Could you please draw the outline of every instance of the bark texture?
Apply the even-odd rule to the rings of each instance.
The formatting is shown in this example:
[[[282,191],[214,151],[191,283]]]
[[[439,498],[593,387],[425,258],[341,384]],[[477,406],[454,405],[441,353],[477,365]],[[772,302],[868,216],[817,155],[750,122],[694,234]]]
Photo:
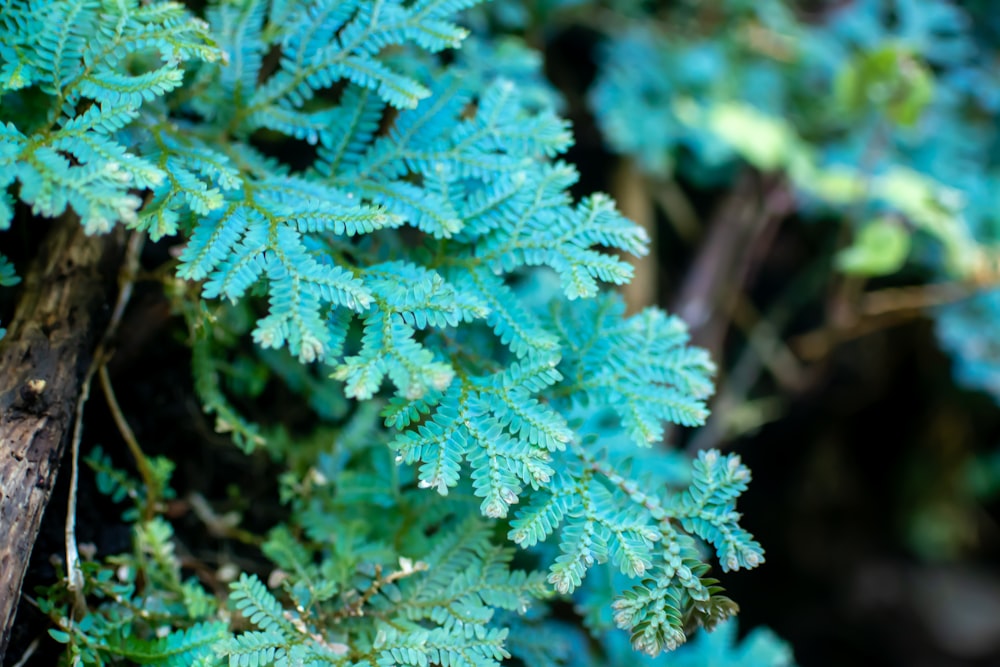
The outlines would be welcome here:
[[[6,652],[26,568],[67,442],[71,436],[76,404],[85,377],[109,319],[117,292],[116,281],[124,247],[122,229],[104,236],[86,237],[79,223],[67,216],[54,224],[24,281],[22,296],[4,339],[0,343],[0,623],[0,663]]]

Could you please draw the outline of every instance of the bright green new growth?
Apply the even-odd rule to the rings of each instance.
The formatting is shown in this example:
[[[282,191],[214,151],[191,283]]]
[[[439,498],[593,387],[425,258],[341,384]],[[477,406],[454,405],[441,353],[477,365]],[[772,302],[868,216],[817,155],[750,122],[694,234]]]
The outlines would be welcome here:
[[[736,456],[700,454],[680,489],[653,469],[631,472],[632,455],[664,438],[664,423],[702,424],[714,366],[703,351],[689,347],[684,323],[653,308],[627,318],[620,298],[598,286],[628,282],[632,267],[607,250],[646,253],[646,236],[599,193],[575,203],[568,190],[578,177],[571,166],[554,160],[572,141],[567,124],[535,96],[523,97],[517,81],[501,77],[503,52],[472,58],[434,56],[467,38],[455,15],[476,1],[211,2],[202,22],[177,3],[49,0],[10,3],[0,10],[1,184],[5,186],[0,225],[8,226],[17,198],[39,216],[59,216],[71,209],[88,231],[99,234],[119,222],[157,238],[175,234],[186,240],[176,275],[203,283],[200,298],[180,289],[176,298],[194,333],[195,387],[218,425],[247,450],[263,445],[290,464],[283,486],[292,524],[275,528],[262,549],[275,566],[268,583],[244,572],[231,584],[228,605],[246,620],[229,630],[223,606],[193,580],[181,581],[167,523],[158,518],[136,522],[136,554],[86,565],[87,591],[95,603],[83,622],[53,632],[87,665],[122,657],[141,664],[319,665],[496,665],[551,625],[538,600],[586,587],[588,571],[605,562],[633,582],[614,601],[614,621],[649,655],[675,648],[700,624],[710,628],[736,610],[711,576],[702,544],[711,547],[724,571],[755,567],[764,560],[760,546],[739,526],[735,503],[750,477]],[[219,364],[246,328],[263,351],[257,363],[304,394],[337,429],[316,435],[322,446],[262,432],[231,408],[218,377]],[[495,521],[521,547],[538,550],[548,573],[511,569],[512,550],[496,542]],[[293,169],[264,151],[291,143],[313,156]],[[279,361],[271,347],[322,369],[337,385]],[[558,664],[567,656],[525,648],[520,657],[531,665]],[[56,591],[44,609],[56,620],[68,617]]]

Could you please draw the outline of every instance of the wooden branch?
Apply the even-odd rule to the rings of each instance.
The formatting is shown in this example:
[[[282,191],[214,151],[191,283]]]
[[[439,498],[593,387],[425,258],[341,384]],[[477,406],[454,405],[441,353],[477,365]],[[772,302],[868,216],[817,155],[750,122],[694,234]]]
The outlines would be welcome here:
[[[54,224],[24,282],[23,293],[5,338],[0,343],[0,623],[0,663],[5,654],[27,565],[54,482],[73,419],[80,388],[109,320],[116,293],[116,280],[124,249],[123,229],[104,236],[87,237],[75,217],[67,216]]]
[[[844,314],[838,318],[831,318],[834,323],[795,337],[789,344],[805,361],[816,361],[828,355],[840,344],[923,317],[927,317],[930,308],[963,300],[974,296],[980,287],[971,283],[947,282],[903,287],[885,288],[863,294],[844,303]]]
[[[793,200],[787,184],[779,178],[763,176],[747,170],[714,212],[705,237],[677,295],[671,311],[686,321],[691,332],[692,342],[706,349],[717,359],[721,358],[721,350],[738,296],[753,279],[753,274],[773,240],[781,222],[793,208]]]

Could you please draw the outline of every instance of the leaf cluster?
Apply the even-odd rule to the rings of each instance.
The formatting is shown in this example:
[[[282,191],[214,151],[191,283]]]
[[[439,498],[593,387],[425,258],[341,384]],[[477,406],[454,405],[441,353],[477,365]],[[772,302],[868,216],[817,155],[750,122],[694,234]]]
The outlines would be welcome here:
[[[615,622],[649,655],[678,647],[697,626],[713,627],[736,610],[710,572],[714,558],[725,572],[761,564],[763,549],[740,525],[735,505],[750,476],[736,456],[703,452],[680,484],[654,466],[633,471],[629,460],[663,440],[666,424],[703,424],[714,368],[704,351],[690,347],[684,323],[653,307],[627,317],[622,299],[602,286],[627,283],[633,270],[618,253],[645,254],[647,233],[621,215],[606,194],[574,198],[577,170],[559,158],[572,144],[572,135],[539,82],[538,63],[523,44],[479,38],[467,52],[442,53],[472,39],[457,20],[475,1],[217,0],[199,17],[178,3],[119,0],[17,1],[0,9],[2,106],[0,113],[0,225],[9,225],[15,205],[44,218],[74,214],[91,234],[119,224],[183,245],[167,287],[189,328],[197,393],[222,431],[248,452],[262,447],[289,467],[281,488],[292,517],[261,542],[268,570],[185,577],[169,525],[151,501],[135,514],[135,553],[86,565],[88,611],[53,588],[46,607],[71,658],[92,665],[124,660],[145,664],[493,665],[513,655],[543,666],[566,658],[530,647],[553,625],[538,600],[584,590],[591,570],[605,562],[628,581],[614,593]],[[281,382],[312,404],[324,426],[310,435],[254,425],[236,406],[254,403],[270,381]],[[128,481],[99,456],[92,459],[108,492],[143,503],[161,492]],[[509,541],[535,552],[518,568]]]

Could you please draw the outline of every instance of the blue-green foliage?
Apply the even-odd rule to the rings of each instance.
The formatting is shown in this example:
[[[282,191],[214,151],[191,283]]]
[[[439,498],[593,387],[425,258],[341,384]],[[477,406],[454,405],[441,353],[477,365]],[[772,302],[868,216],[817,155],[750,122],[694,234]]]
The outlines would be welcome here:
[[[666,178],[680,168],[695,176],[726,177],[740,152],[725,137],[702,124],[699,116],[724,103],[739,101],[770,115],[788,114],[790,99],[788,67],[757,52],[739,32],[740,28],[759,23],[762,30],[775,30],[775,49],[783,48],[803,31],[792,25],[786,9],[780,2],[771,1],[753,4],[733,2],[724,23],[716,34],[685,33],[686,16],[660,26],[641,17],[623,24],[623,30],[611,34],[601,49],[598,73],[589,100],[608,146],[614,151],[634,156],[645,172]],[[683,148],[696,159],[677,166]],[[640,68],[634,63],[647,63]]]
[[[884,159],[905,164],[947,189],[948,199],[965,234],[971,239],[971,259],[958,271],[950,261],[943,266],[933,253],[928,258],[940,276],[961,279],[974,284],[977,293],[964,301],[933,310],[941,346],[953,356],[956,380],[972,388],[985,390],[1000,400],[996,371],[1000,359],[989,334],[1000,323],[995,286],[998,282],[997,264],[1000,216],[996,192],[1000,156],[996,153],[997,115],[1000,110],[1000,83],[988,64],[997,54],[987,32],[975,30],[977,25],[991,23],[994,12],[973,2],[963,9],[945,2],[923,3],[899,0],[893,4],[894,20],[888,20],[884,7],[874,2],[859,3],[855,11],[839,14],[833,26],[844,44],[870,49],[880,41],[897,40],[924,57],[934,69],[934,93],[924,112],[921,124],[892,133],[892,149]]]
[[[53,620],[52,638],[67,645],[66,658],[69,664],[102,665],[125,660],[135,664],[178,667],[218,665],[217,649],[230,635],[225,622],[219,618],[219,601],[194,578],[182,578],[180,561],[175,551],[172,527],[159,517],[149,521],[137,522],[134,527],[134,549],[132,553],[110,558],[104,563],[86,559],[82,563],[85,585],[83,593],[90,602],[93,610],[71,625],[73,599],[60,584],[42,592],[38,599],[39,609]]]
[[[462,502],[439,502],[415,485],[412,470],[395,466],[388,448],[370,446],[373,410],[361,410],[339,437],[319,431],[312,442],[291,443],[281,434],[274,435],[291,470],[281,481],[281,492],[291,511],[289,522],[273,529],[261,546],[269,564],[266,586],[256,575],[239,574],[230,585],[226,608],[195,579],[183,579],[170,525],[160,517],[135,522],[133,553],[83,563],[90,612],[78,623],[68,623],[73,598],[60,585],[42,593],[40,605],[56,624],[51,636],[67,645],[68,656],[90,666],[124,660],[143,665],[410,664],[496,665],[510,654],[506,646],[508,628],[516,622],[527,631],[537,632],[543,617],[540,600],[552,596],[543,573],[511,569],[512,548],[494,543],[490,525],[468,512]],[[97,451],[89,458],[102,488],[120,500],[127,497],[141,507],[141,485],[113,467],[106,456]],[[232,613],[241,619],[233,632],[221,621]]]
[[[142,200],[135,190],[162,187],[169,174],[153,161],[133,151],[124,128],[140,117],[151,121],[166,116],[162,97],[182,84],[185,64],[193,60],[214,60],[220,55],[209,40],[205,23],[192,17],[180,3],[99,2],[95,0],[55,1],[9,2],[0,11],[0,27],[5,37],[0,48],[0,94],[4,95],[3,123],[0,133],[0,185],[5,189],[0,201],[0,229],[8,228],[14,209],[10,186],[17,182],[19,199],[43,216],[59,216],[71,207],[89,232],[105,232],[118,222],[137,227]],[[42,96],[10,94],[15,91],[39,92]]]
[[[974,296],[965,302],[942,307],[937,312],[936,331],[941,344],[954,357],[953,370],[956,380],[971,389],[981,390],[990,394],[996,401],[1000,402],[1000,348],[995,333],[995,323],[1000,321],[1000,292],[995,290]]]
[[[20,283],[20,278],[16,273],[14,265],[4,256],[0,253],[0,287],[10,287]],[[2,339],[7,330],[0,326],[0,339]]]
[[[627,642],[619,641],[617,635],[608,635],[604,643],[604,648],[608,657],[606,663],[581,663],[595,667],[603,664],[622,665],[632,665],[642,667],[794,667],[794,659],[790,647],[767,628],[756,628],[741,640],[737,640],[737,624],[735,620],[729,620],[718,625],[712,632],[702,633],[674,652],[654,658],[634,655]]]
[[[680,149],[687,149],[708,167],[725,167],[737,156],[732,148],[711,132],[692,126],[685,114],[693,105],[710,103],[718,99],[744,99],[754,93],[781,96],[782,81],[761,68],[746,67],[746,62],[727,52],[725,43],[707,39],[698,45],[663,39],[647,29],[637,28],[610,41],[605,45],[600,73],[591,93],[591,102],[606,141],[614,151],[635,156],[643,169],[657,176],[668,176],[675,168],[674,163]],[[648,67],[635,67],[637,62],[650,63]]]
[[[590,100],[610,148],[634,156],[646,170],[662,178],[678,172],[689,178],[729,179],[738,157],[765,171],[783,171],[809,202],[838,210],[860,226],[879,215],[896,215],[942,242],[950,255],[947,269],[965,278],[982,260],[978,249],[971,249],[975,223],[969,218],[983,210],[971,191],[983,191],[985,172],[970,171],[970,159],[981,163],[991,149],[992,123],[981,112],[994,113],[987,75],[964,13],[950,3],[879,0],[856,2],[828,11],[819,23],[799,22],[789,4],[778,0],[750,4],[733,0],[725,21],[705,31],[678,32],[691,18],[681,11],[669,22],[631,21],[609,35]],[[659,66],[628,67],[636,58]]]
[[[707,665],[714,667],[791,667],[794,663],[790,647],[766,628],[756,628],[740,641],[736,639],[737,624],[735,620],[730,620],[720,624],[712,633],[702,633],[683,649],[665,659],[664,664],[670,667],[703,667]]]
[[[502,610],[524,615],[536,600],[549,596],[542,574],[509,569],[511,551],[491,543],[489,526],[471,517],[458,524],[448,520],[449,512],[421,511],[424,494],[414,487],[404,490],[386,474],[379,494],[371,486],[358,486],[365,478],[345,472],[345,480],[335,485],[348,494],[346,502],[327,485],[306,491],[307,502],[297,502],[310,542],[303,545],[285,529],[275,530],[263,548],[285,576],[282,586],[292,604],[286,610],[258,579],[244,575],[233,585],[230,601],[254,628],[237,634],[218,648],[234,664],[262,664],[316,660],[328,664],[422,664],[495,665],[511,655],[504,646],[508,630],[493,619]],[[391,542],[394,530],[420,534],[399,551]],[[430,542],[421,532],[432,526],[443,532]],[[393,465],[385,455],[386,465],[364,474],[390,473]],[[317,550],[324,556],[320,566],[314,565]]]
[[[713,553],[724,571],[755,567],[764,560],[760,546],[739,526],[735,503],[750,475],[735,455],[701,454],[683,483],[649,465],[633,471],[629,460],[663,439],[665,423],[702,424],[715,370],[704,352],[689,346],[684,323],[653,308],[627,317],[622,300],[599,285],[627,283],[633,270],[612,249],[643,255],[647,236],[600,193],[574,202],[575,169],[557,159],[573,141],[524,46],[478,42],[468,56],[436,57],[468,36],[454,21],[475,0],[349,1],[248,0],[209,2],[203,22],[178,4],[96,0],[9,3],[0,11],[4,81],[0,157],[6,226],[16,197],[39,215],[58,216],[72,209],[91,233],[121,222],[155,237],[181,235],[178,278],[202,282],[198,294],[173,284],[175,302],[191,328],[196,390],[220,429],[248,451],[262,446],[291,467],[282,491],[293,511],[290,526],[276,527],[262,549],[275,566],[270,588],[246,572],[231,585],[230,603],[250,625],[230,634],[216,623],[223,613],[201,601],[195,582],[181,581],[165,521],[145,518],[136,524],[139,559],[113,584],[110,569],[87,565],[94,594],[107,599],[89,621],[59,635],[87,665],[115,655],[146,665],[183,659],[199,664],[410,664],[493,665],[521,649],[526,660],[564,660],[530,647],[548,622],[532,601],[580,589],[593,567],[606,563],[627,581],[606,602],[636,648],[652,654],[679,646],[698,625],[712,627],[736,610],[709,573]],[[315,404],[321,417],[342,429],[321,447],[255,426],[234,408],[229,393],[252,401],[271,374]],[[537,549],[548,573],[511,570],[512,549],[494,541],[504,533],[520,547]],[[246,329],[265,354],[233,363]],[[223,368],[239,368],[242,380],[222,381]],[[507,648],[508,629],[527,635]],[[141,614],[157,602],[156,624]],[[289,372],[290,358],[313,368]],[[301,152],[295,166],[281,160]]]

